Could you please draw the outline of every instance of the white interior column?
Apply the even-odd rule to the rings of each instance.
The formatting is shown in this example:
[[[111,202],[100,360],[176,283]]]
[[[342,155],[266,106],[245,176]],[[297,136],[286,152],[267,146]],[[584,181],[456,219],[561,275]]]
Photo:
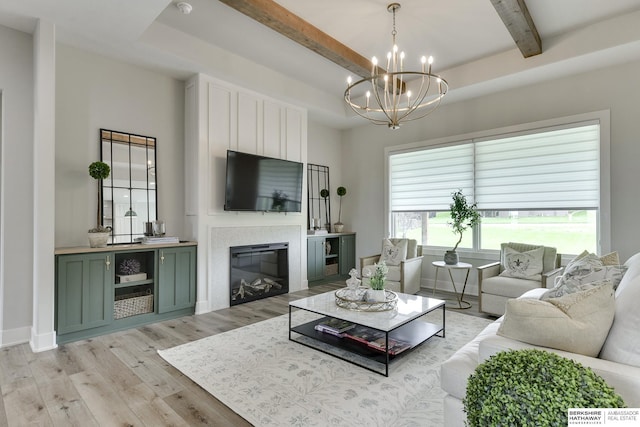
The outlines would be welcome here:
[[[33,38],[34,52],[34,205],[33,228],[34,232],[33,277],[33,320],[30,343],[32,350],[36,352],[48,350],[57,347],[54,326],[55,264],[54,260],[55,238],[55,102],[55,26],[51,23],[39,20]]]

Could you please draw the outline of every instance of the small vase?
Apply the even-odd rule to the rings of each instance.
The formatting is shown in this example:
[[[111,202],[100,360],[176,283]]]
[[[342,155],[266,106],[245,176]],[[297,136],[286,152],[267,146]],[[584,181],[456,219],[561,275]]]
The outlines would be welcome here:
[[[89,232],[88,235],[90,246],[92,248],[99,248],[106,247],[107,245],[110,234],[109,232]]]
[[[445,264],[449,265],[453,265],[458,264],[459,258],[457,253],[458,252],[449,250],[445,252],[444,259]]]
[[[339,233],[343,232],[344,226],[344,224],[340,222],[334,224],[334,232]]]
[[[385,302],[386,300],[386,293],[384,289],[380,290],[376,290],[371,289],[367,290],[367,301],[376,302]]]

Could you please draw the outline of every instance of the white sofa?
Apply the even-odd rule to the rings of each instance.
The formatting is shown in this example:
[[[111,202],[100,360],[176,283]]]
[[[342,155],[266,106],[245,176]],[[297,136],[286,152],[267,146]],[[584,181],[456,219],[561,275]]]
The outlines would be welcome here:
[[[465,345],[441,365],[441,387],[446,393],[444,400],[444,420],[446,426],[464,426],[466,418],[462,401],[466,392],[467,379],[474,371],[478,364],[486,360],[492,355],[498,352],[511,349],[536,348],[554,352],[574,360],[591,369],[600,376],[621,395],[628,407],[635,408],[640,407],[640,328],[640,311],[637,306],[640,299],[640,252],[627,260],[624,265],[628,268],[615,293],[615,315],[613,323],[598,358],[543,347],[539,347],[497,335],[497,331],[504,316],[489,325],[470,342]],[[539,288],[527,292],[519,298],[539,298],[547,289]]]

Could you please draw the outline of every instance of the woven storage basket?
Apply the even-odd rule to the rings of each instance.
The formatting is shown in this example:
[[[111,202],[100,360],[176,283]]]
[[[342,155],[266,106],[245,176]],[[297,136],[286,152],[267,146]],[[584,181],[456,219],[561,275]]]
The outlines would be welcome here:
[[[153,294],[148,294],[144,292],[138,292],[140,293],[135,293],[118,296],[114,302],[114,319],[118,319],[141,314],[153,312]]]
[[[329,276],[332,275],[338,274],[338,264],[330,264],[325,266],[325,275]]]

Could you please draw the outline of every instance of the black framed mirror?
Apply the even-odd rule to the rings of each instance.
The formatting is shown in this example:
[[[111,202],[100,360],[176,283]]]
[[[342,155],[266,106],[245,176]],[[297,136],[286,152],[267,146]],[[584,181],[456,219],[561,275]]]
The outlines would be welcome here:
[[[308,230],[326,229],[329,232],[331,229],[330,183],[329,180],[329,167],[315,164],[307,164],[308,204]]]
[[[152,137],[105,129],[100,129],[101,160],[109,165],[111,169],[110,176],[102,182],[102,202],[103,210],[102,225],[112,228],[110,243],[115,244],[133,243],[142,239],[145,231],[145,223],[152,222],[158,218],[157,205],[156,138]]]

